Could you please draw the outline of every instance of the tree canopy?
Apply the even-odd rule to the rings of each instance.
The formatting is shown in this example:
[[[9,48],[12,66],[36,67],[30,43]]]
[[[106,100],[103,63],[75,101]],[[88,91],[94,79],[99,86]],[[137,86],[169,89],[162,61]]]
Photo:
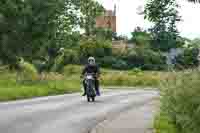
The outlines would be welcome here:
[[[145,6],[145,18],[154,23],[154,25],[150,30],[153,38],[152,43],[151,43],[154,48],[159,50],[166,51],[172,48],[176,47],[177,41],[178,36],[179,38],[179,33],[177,29],[177,23],[181,20],[180,17],[178,13],[178,4],[173,0],[148,0],[146,5]]]
[[[91,0],[44,0],[1,0],[0,3],[0,58],[5,62],[15,62],[18,56],[22,57],[33,58],[41,53],[46,54],[45,49],[61,47],[70,43],[74,43],[71,41],[78,41],[77,37],[81,37],[76,33],[77,29],[84,28],[87,34],[89,34],[94,26],[95,18],[98,15],[103,12],[103,7],[95,1]]]

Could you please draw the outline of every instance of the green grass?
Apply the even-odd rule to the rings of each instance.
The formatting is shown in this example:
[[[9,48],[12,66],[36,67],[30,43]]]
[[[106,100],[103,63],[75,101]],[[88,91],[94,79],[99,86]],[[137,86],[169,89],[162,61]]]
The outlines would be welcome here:
[[[173,123],[166,114],[162,113],[163,114],[159,114],[155,119],[154,123],[155,133],[177,133],[177,131],[174,124]]]
[[[199,133],[200,131],[200,99],[200,74],[199,70],[187,70],[187,71],[176,73],[171,74],[171,78],[162,83],[160,89],[161,91],[161,109],[160,107],[161,112],[156,121],[155,127],[158,133]],[[177,130],[172,130],[175,129]]]
[[[45,78],[43,80],[25,81],[16,81],[17,77],[17,76],[16,72],[11,72],[6,70],[0,72],[0,101],[4,101],[20,99],[36,97],[40,96],[44,96],[62,94],[76,92],[80,92],[81,90],[81,82],[80,75],[82,68],[81,66],[69,65],[64,68],[64,70],[63,74],[50,73],[46,74],[45,73]],[[101,84],[103,86],[129,86],[134,87],[138,86],[143,87],[158,87],[161,79],[164,77],[162,72],[147,72],[137,71],[139,72],[133,71],[118,71],[114,70],[102,69]]]

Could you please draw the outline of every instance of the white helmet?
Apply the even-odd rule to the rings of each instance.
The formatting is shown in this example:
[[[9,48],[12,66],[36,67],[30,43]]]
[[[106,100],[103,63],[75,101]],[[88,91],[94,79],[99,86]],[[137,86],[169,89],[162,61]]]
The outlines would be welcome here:
[[[93,57],[89,57],[88,60],[88,62],[90,65],[94,65],[95,63],[95,58]]]

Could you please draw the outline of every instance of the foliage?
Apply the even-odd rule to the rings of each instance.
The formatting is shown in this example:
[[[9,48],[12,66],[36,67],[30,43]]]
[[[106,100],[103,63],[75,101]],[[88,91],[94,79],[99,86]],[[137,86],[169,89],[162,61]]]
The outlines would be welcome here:
[[[166,114],[162,113],[160,113],[155,119],[154,125],[155,131],[155,133],[178,133],[175,126],[174,125],[174,124]]]
[[[165,57],[159,52],[152,51],[151,49],[136,48],[133,50],[129,51],[127,55],[124,57],[127,62],[129,67],[133,68],[134,67],[140,68],[144,70],[159,70],[166,69],[164,68],[166,64],[165,63]]]
[[[0,5],[0,57],[3,61],[3,63],[12,64],[16,63],[17,57],[22,57],[27,60],[31,60],[38,57],[45,57],[50,56],[51,63],[55,59],[57,52],[60,47],[68,48],[74,47],[78,47],[80,38],[81,38],[79,31],[80,27],[88,26],[93,28],[96,16],[103,12],[103,8],[100,4],[95,1],[91,0],[57,0],[59,1],[52,0],[48,0],[44,1],[40,0],[1,0]]]
[[[189,2],[200,3],[200,0],[188,0]]]
[[[111,56],[104,56],[103,58],[99,59],[99,63],[101,67],[110,68],[111,68],[113,64],[114,64],[118,61],[115,57]]]
[[[196,38],[190,42],[189,45],[190,47],[188,48],[200,48],[200,38]]]
[[[151,30],[150,28],[152,34],[153,40],[151,44],[152,44],[152,47],[158,50],[166,51],[170,49],[171,48],[176,48],[177,46],[177,39],[179,35],[177,28],[177,22],[181,21],[180,20],[180,16],[178,14],[178,4],[173,0],[148,0],[148,1],[145,7],[145,18],[154,23],[154,25]]]
[[[4,101],[20,99],[36,97],[37,96],[42,96],[53,95],[69,93],[74,92],[81,91],[81,89],[80,74],[83,68],[83,66],[71,65],[66,65],[64,68],[63,74],[53,73],[46,73],[43,80],[42,81],[32,82],[16,82],[16,72],[14,71],[7,71],[9,70],[0,71],[0,101]],[[101,78],[100,82],[102,86],[131,86],[154,87],[158,87],[160,81],[164,80],[167,73],[159,72],[154,72],[142,71],[138,72],[126,71],[120,71],[108,69],[101,69]]]
[[[57,1],[53,0],[48,0],[44,1],[38,0],[14,0],[16,1],[8,0],[2,0],[0,3],[1,8],[0,9],[0,17],[1,15],[0,27],[1,31],[0,36],[0,44],[1,42],[0,48],[1,58],[5,61],[9,62],[15,60],[17,55],[18,56],[31,57],[35,55],[40,47],[44,45],[49,43],[49,38],[53,39],[56,31],[57,21],[58,16],[63,13],[64,5],[64,1],[62,0]]]
[[[82,29],[83,27],[87,36],[93,35],[92,34],[95,28],[95,18],[100,15],[104,12],[104,10],[103,6],[98,3],[97,1],[91,0],[77,0],[76,3],[79,8],[80,6],[80,11],[82,16],[81,27]]]
[[[96,36],[98,38],[102,40],[112,40],[112,30],[110,29],[100,28],[96,28],[94,32],[94,33]]]
[[[176,73],[169,79],[163,82],[163,85],[161,91],[161,111],[166,114],[169,119],[173,121],[172,122],[177,130],[177,133],[198,133],[200,130],[199,124],[200,124],[199,110],[200,106],[199,98],[200,94],[200,87],[199,89],[200,81],[199,71],[193,70],[195,71],[188,71],[181,73],[176,74]]]
[[[121,70],[125,70],[128,69],[128,65],[126,61],[122,60],[120,60],[118,59],[113,65],[112,63],[112,68]]]
[[[64,62],[65,66],[67,64],[79,64],[80,62],[80,60],[78,50],[74,49],[65,49],[64,52]]]
[[[79,49],[81,58],[84,60],[90,56],[93,56],[98,58],[99,57],[110,56],[112,54],[112,50],[111,43],[110,41],[104,41],[93,38],[91,39],[85,39],[81,41],[80,47]]]
[[[55,59],[55,61],[52,67],[52,71],[55,72],[61,72],[59,73],[63,72],[64,66],[68,64],[79,64],[80,60],[79,59],[79,55],[77,51],[70,49],[63,49],[63,51],[60,51],[59,54]]]
[[[199,50],[195,48],[191,48],[193,49],[185,49],[183,54],[179,55],[176,59],[176,68],[180,69],[184,69],[193,68],[197,67],[199,64],[198,57],[197,59],[199,52]]]
[[[75,92],[80,91],[80,87],[79,82],[80,81],[68,78],[63,78],[63,76],[55,73],[49,73],[44,77],[46,77],[43,81],[31,82],[16,82],[16,73],[7,71],[8,72],[5,72],[1,73],[0,78],[0,101],[17,100],[21,99],[37,97],[42,96],[46,96],[62,94]]]
[[[132,34],[132,36],[130,40],[130,41],[134,43],[138,46],[143,47],[150,47],[151,37],[152,36],[148,33],[146,33],[148,32],[143,30],[139,27],[136,27],[134,31],[135,32],[130,33]]]
[[[22,61],[18,63],[19,67],[17,75],[17,81],[23,82],[24,81],[34,81],[38,80],[38,76],[39,78],[37,70],[34,65],[31,64],[27,62],[23,61]]]

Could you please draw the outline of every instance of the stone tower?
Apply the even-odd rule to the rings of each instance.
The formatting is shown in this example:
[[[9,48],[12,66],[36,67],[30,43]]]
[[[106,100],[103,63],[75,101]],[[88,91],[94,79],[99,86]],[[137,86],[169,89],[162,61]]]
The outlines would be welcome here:
[[[110,29],[114,32],[117,32],[117,28],[115,27],[117,27],[116,22],[117,18],[116,13],[116,6],[115,4],[114,10],[106,10],[103,15],[96,18],[96,27],[99,28],[106,28]]]

